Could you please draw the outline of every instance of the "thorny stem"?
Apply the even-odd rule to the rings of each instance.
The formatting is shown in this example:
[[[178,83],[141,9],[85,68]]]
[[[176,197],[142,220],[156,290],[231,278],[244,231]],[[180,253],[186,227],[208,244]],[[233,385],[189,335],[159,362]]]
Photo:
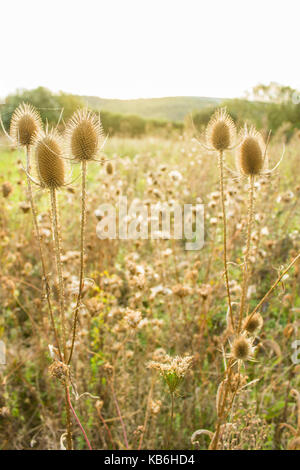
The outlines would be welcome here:
[[[253,211],[254,189],[254,176],[251,175],[249,179],[249,184],[250,184],[249,188],[248,209],[247,235],[246,250],[244,258],[243,271],[242,291],[241,298],[239,317],[238,332],[242,331],[241,330],[243,316],[244,312],[247,287],[249,265],[249,259],[251,239],[251,235],[253,219]]]
[[[220,178],[220,187],[222,207],[223,225],[223,244],[224,246],[223,251],[223,255],[224,269],[226,289],[227,293],[230,316],[232,326],[234,329],[233,315],[229,283],[228,269],[227,262],[227,233],[226,212],[224,196],[224,178],[223,157],[223,153],[224,152],[220,151],[219,156]]]
[[[70,398],[69,390],[67,386],[66,388],[67,398],[69,406],[80,428],[86,442],[88,446],[89,450],[93,450],[90,443],[85,431],[72,405]]]
[[[61,253],[60,240],[59,226],[56,195],[56,191],[53,187],[50,190],[51,205],[52,215],[52,223],[53,233],[55,248],[56,264],[59,286],[59,294],[60,312],[62,328],[63,344],[64,359],[66,359],[66,327],[65,314],[64,291],[64,287],[62,271]]]
[[[57,330],[55,324],[53,312],[51,303],[50,294],[50,288],[46,269],[46,265],[42,247],[42,243],[41,238],[39,227],[37,219],[37,215],[34,201],[32,191],[31,181],[29,177],[30,171],[30,148],[28,145],[26,148],[26,155],[27,185],[28,197],[30,202],[34,225],[36,237],[38,242],[39,252],[42,267],[43,279],[45,287],[48,310],[51,322],[60,359],[62,362],[62,356]]]
[[[66,326],[65,315],[64,292],[64,288],[62,270],[60,240],[59,226],[57,206],[56,196],[56,192],[55,188],[51,188],[50,193],[52,216],[52,224],[54,241],[55,247],[55,251],[57,272],[59,283],[59,294],[60,312],[62,328],[64,358],[66,361]],[[67,440],[68,450],[72,450],[71,418],[70,413],[70,409],[68,397],[68,385],[65,381],[65,404],[66,408],[67,428]]]
[[[82,297],[82,293],[84,284],[84,248],[85,236],[86,214],[86,162],[84,159],[82,162],[82,196],[81,219],[81,230],[80,253],[80,269],[79,288],[74,316],[73,326],[72,333],[72,341],[69,359],[68,360],[68,364],[70,364],[73,354],[76,335],[76,330],[78,318],[78,313],[80,306]]]
[[[279,283],[281,280],[285,275],[300,258],[300,252],[292,261],[288,266],[281,274],[274,283],[269,290],[257,305],[254,309],[249,316],[248,322],[246,323],[250,322],[255,313],[257,312],[269,296]]]

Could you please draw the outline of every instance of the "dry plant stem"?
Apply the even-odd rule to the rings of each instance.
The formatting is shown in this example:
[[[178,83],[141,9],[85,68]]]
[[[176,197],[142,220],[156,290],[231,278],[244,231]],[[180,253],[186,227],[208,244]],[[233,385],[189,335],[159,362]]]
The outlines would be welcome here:
[[[248,210],[247,235],[246,249],[245,256],[244,255],[243,273],[242,290],[240,308],[239,317],[238,332],[241,331],[243,315],[244,314],[246,294],[247,289],[249,257],[251,240],[251,235],[253,219],[253,211],[254,189],[254,176],[249,176],[249,187]]]
[[[138,450],[141,450],[142,445],[144,436],[145,434],[148,421],[149,417],[150,408],[150,404],[152,399],[154,384],[155,383],[154,378],[152,378],[151,383],[151,385],[149,393],[147,402],[147,406],[145,416],[143,427],[143,430],[140,439],[139,443]]]
[[[68,402],[70,408],[78,424],[86,442],[88,446],[89,450],[93,450],[90,443],[85,431],[73,407],[70,398],[69,389],[67,386],[66,390]]]
[[[34,201],[32,191],[31,181],[29,176],[31,168],[30,165],[30,148],[28,145],[26,148],[26,159],[27,181],[27,185],[28,195],[30,203],[33,220],[36,236],[38,243],[39,249],[39,253],[42,267],[43,279],[45,286],[47,305],[52,327],[55,337],[56,344],[58,349],[60,360],[62,360],[62,356],[57,330],[55,324],[53,312],[51,303],[50,294],[50,288],[47,274],[46,269],[46,265],[44,256],[42,248],[42,243],[38,224],[37,219],[37,215]]]
[[[219,415],[217,422],[216,430],[211,441],[209,448],[209,450],[217,450],[220,436],[221,427],[226,417],[225,414],[225,408],[228,394],[230,386],[231,376],[233,364],[233,360],[230,360],[227,367],[225,381],[226,379],[226,385],[223,398],[221,407]]]
[[[232,307],[230,291],[229,285],[229,281],[227,261],[227,233],[226,212],[224,196],[224,178],[223,157],[223,153],[221,150],[219,153],[220,181],[220,189],[222,206],[223,226],[223,257],[224,267],[225,281],[228,300],[228,304],[229,308],[231,322],[233,327],[234,327]]]
[[[170,430],[170,439],[172,438],[173,430],[174,413],[174,393],[171,393],[171,413]]]
[[[112,393],[116,408],[122,428],[124,439],[125,444],[127,451],[129,448],[126,429],[119,406],[117,398],[115,393],[114,386],[112,382],[110,382],[110,385]]]
[[[64,292],[64,288],[62,272],[60,237],[59,224],[57,206],[56,196],[56,192],[55,188],[51,188],[50,193],[52,216],[52,223],[54,240],[55,248],[55,252],[57,272],[59,284],[59,294],[60,312],[62,329],[63,343],[64,363],[66,360],[67,355],[66,346],[66,328],[65,313]],[[66,408],[67,428],[67,442],[68,450],[72,450],[71,418],[70,411],[70,407],[68,397],[68,384],[66,381],[64,385],[65,391],[65,404]]]
[[[106,431],[107,431],[108,437],[112,445],[112,449],[114,449],[114,442],[109,428],[106,422],[101,413],[100,409],[97,406],[97,413]]]
[[[57,207],[56,192],[55,188],[51,188],[50,191],[52,218],[53,234],[54,238],[55,250],[56,264],[59,286],[59,296],[60,312],[62,329],[63,343],[63,348],[64,358],[66,361],[66,329],[65,312],[64,291],[64,287],[62,271],[61,253],[59,224]]]
[[[72,357],[74,349],[74,345],[76,336],[76,330],[78,318],[78,312],[80,307],[84,282],[84,248],[85,236],[86,214],[86,162],[84,159],[82,162],[82,195],[81,218],[81,231],[80,254],[80,269],[79,288],[74,316],[73,324],[72,337],[72,341],[69,359],[68,360],[68,364],[70,364]]]
[[[255,313],[257,312],[269,296],[279,283],[281,280],[285,275],[300,258],[300,252],[288,266],[281,274],[274,283],[269,290],[257,305],[254,309],[249,316],[248,322],[250,322]]]

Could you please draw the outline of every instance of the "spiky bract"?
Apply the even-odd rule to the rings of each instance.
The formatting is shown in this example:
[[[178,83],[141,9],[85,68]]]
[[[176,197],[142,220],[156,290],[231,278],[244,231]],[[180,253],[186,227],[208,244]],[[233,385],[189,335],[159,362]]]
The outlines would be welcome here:
[[[253,314],[255,315],[250,315],[247,317],[246,318],[244,322],[244,328],[248,333],[252,334],[260,330],[263,324],[263,320],[261,315],[258,313]]]
[[[231,355],[234,359],[243,361],[251,359],[252,357],[253,352],[252,341],[248,338],[242,334],[241,334],[234,339],[231,349]]]
[[[206,137],[207,145],[211,148],[217,151],[223,151],[231,147],[234,143],[235,138],[236,134],[236,130],[235,125],[232,119],[224,108],[216,111],[210,120],[207,127],[206,132]]]
[[[14,112],[12,116],[10,127],[10,135],[11,137],[17,145],[26,146],[28,147],[33,145],[42,127],[42,123],[41,118],[38,112],[32,105],[25,103],[21,103]]]
[[[38,173],[41,185],[50,189],[56,189],[64,185],[65,181],[65,166],[63,158],[63,151],[59,136],[54,130],[42,135],[37,142],[35,151],[37,172]]]
[[[69,120],[66,131],[70,156],[78,161],[89,160],[95,159],[103,141],[103,132],[100,118],[86,109],[78,109]]]
[[[254,176],[260,174],[263,169],[264,163],[264,148],[265,146],[261,135],[253,128],[249,130],[246,128],[238,153],[238,165],[240,172],[248,176]]]

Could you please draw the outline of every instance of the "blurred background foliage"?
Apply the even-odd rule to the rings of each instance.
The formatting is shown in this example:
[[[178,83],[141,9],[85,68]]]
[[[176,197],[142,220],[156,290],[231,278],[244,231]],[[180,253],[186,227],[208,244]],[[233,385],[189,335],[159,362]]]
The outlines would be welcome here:
[[[237,124],[240,125],[245,122],[252,124],[258,129],[270,129],[274,135],[280,129],[288,140],[296,129],[300,129],[300,113],[299,94],[294,89],[274,83],[267,85],[260,84],[253,88],[244,99],[230,99],[191,97],[182,97],[160,98],[133,100],[113,100],[74,95],[61,92],[56,95],[42,86],[32,90],[20,90],[6,97],[1,107],[1,113],[4,126],[8,129],[13,110],[23,101],[30,103],[39,109],[43,120],[51,125],[56,125],[63,108],[63,121],[67,120],[77,108],[87,106],[97,112],[101,112],[101,118],[105,133],[111,135],[121,135],[133,137],[139,137],[148,134],[158,134],[166,136],[175,131],[191,130],[195,128],[198,132],[202,132],[207,124],[212,113],[216,108],[225,106]],[[116,110],[119,102],[120,112],[111,112]],[[182,114],[178,113],[178,107],[182,107]],[[129,114],[134,110],[139,114]]]

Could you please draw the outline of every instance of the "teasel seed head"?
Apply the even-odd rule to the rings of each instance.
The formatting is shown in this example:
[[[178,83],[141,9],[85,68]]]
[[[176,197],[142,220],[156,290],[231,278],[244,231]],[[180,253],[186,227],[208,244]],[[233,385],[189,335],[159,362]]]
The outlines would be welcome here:
[[[106,173],[109,175],[112,175],[114,172],[114,166],[112,162],[108,161],[105,168],[106,169]]]
[[[251,359],[252,357],[253,351],[252,342],[248,337],[247,339],[245,335],[241,334],[234,339],[231,349],[231,355],[234,359],[243,361]]]
[[[247,317],[246,318],[244,322],[243,329],[249,333],[249,334],[253,334],[261,329],[261,328],[263,324],[263,320],[262,316],[258,313],[253,314],[255,315],[250,315]]]
[[[254,128],[246,131],[243,137],[239,148],[238,155],[238,167],[241,173],[248,176],[254,176],[260,174],[263,169],[264,163],[264,144],[263,140],[261,136]]]
[[[206,132],[206,140],[209,147],[217,151],[223,151],[231,147],[234,143],[235,138],[236,134],[236,130],[235,125],[232,119],[224,108],[216,111],[210,120],[207,127]]]
[[[25,103],[21,103],[14,112],[12,116],[10,127],[10,136],[18,146],[19,145],[28,147],[33,145],[37,138],[40,131],[42,127],[42,123],[41,118],[38,112],[34,107],[29,104]]]
[[[35,151],[37,172],[42,186],[51,189],[56,189],[64,185],[65,181],[65,164],[63,158],[62,146],[60,142],[60,138],[56,131],[53,130],[42,135],[36,143]]]
[[[85,109],[79,109],[72,116],[67,125],[66,133],[68,142],[69,152],[74,159],[78,161],[91,160],[95,158],[103,142],[103,132],[100,120],[95,114]]]

